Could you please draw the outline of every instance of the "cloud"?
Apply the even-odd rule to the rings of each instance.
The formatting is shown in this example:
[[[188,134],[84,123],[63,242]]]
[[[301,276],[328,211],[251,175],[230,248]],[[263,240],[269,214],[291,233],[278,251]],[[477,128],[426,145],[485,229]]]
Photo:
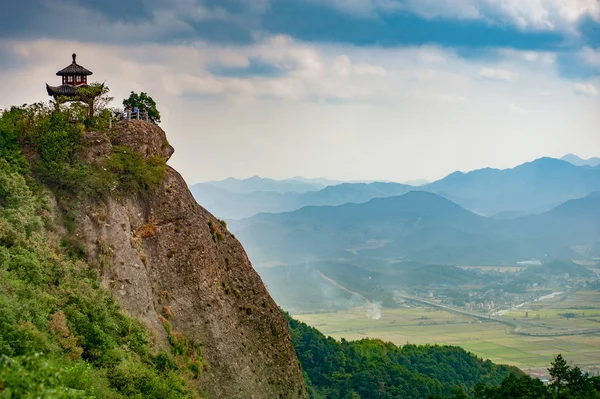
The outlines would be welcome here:
[[[483,78],[494,80],[506,81],[507,82],[515,80],[518,76],[518,74],[505,69],[497,68],[484,67],[479,70],[479,76]]]
[[[421,177],[434,178],[457,169],[467,170],[482,166],[505,167],[536,157],[565,152],[585,153],[588,148],[598,148],[597,115],[599,96],[576,95],[573,82],[562,79],[557,72],[558,64],[541,62],[543,57],[496,51],[493,58],[462,57],[454,50],[438,46],[387,47],[301,41],[287,35],[270,35],[262,33],[251,43],[222,44],[204,40],[176,44],[142,43],[134,45],[104,44],[59,40],[0,40],[0,60],[11,59],[11,65],[0,65],[0,107],[47,100],[43,82],[56,83],[55,71],[70,63],[70,53],[77,50],[79,62],[94,72],[94,80],[106,81],[116,99],[125,98],[131,90],[149,92],[159,105],[165,129],[177,151],[171,161],[190,182],[256,174],[282,178],[299,174],[317,176],[325,171],[333,178],[404,180]],[[496,71],[488,75],[518,76],[520,84],[486,84],[478,76],[485,68]],[[584,82],[599,88],[597,80],[591,79]],[[219,168],[206,168],[201,165],[220,164]]]
[[[586,83],[579,83],[574,85],[574,91],[578,94],[584,95],[587,96],[598,96],[600,93],[596,87],[592,84],[590,83],[584,84]]]
[[[509,103],[509,108],[510,112],[522,115],[526,113],[526,111],[522,108],[516,105],[511,103],[510,105]]]
[[[542,51],[521,51],[513,49],[507,48],[497,50],[503,57],[510,58],[515,58],[524,60],[533,64],[539,64],[548,66],[555,63],[557,57],[556,52]]]
[[[350,43],[365,45],[373,44],[389,46],[433,43],[481,48],[493,46],[509,46],[529,49],[557,47],[564,41],[563,30],[549,29],[535,31],[514,29],[517,20],[531,20],[522,16],[525,12],[514,13],[517,17],[508,17],[493,0],[253,0],[157,0],[120,2],[116,0],[93,1],[73,0],[24,0],[8,2],[0,15],[0,37],[33,39],[42,37],[105,43],[176,43],[204,40],[215,43],[246,44],[259,40],[264,35],[285,34],[301,40]],[[575,10],[573,17],[569,12],[558,13],[575,28],[580,17],[596,15],[591,11]],[[513,0],[510,4],[518,11],[520,6]],[[69,21],[65,21],[64,15],[69,15]],[[545,0],[530,0],[537,3]]]
[[[449,104],[466,105],[470,105],[470,100],[464,96],[453,94],[443,93],[425,92],[417,90],[418,91],[409,92],[407,97],[413,99],[426,102],[437,102]]]
[[[582,19],[588,17],[600,22],[600,3],[596,0],[507,0],[501,1],[491,0],[347,0],[317,0],[351,14],[371,17],[375,14],[403,11],[409,11],[427,19],[448,19],[483,20],[491,24],[504,25],[509,24],[524,30],[546,30],[550,31],[559,30],[574,34],[577,30],[577,25]]]

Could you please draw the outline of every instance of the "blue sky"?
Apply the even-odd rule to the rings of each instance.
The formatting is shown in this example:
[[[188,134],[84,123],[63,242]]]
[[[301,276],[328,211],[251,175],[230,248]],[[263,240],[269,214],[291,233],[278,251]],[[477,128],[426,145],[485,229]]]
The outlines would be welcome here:
[[[75,51],[81,64],[94,71],[93,77],[108,84],[118,100],[131,90],[147,90],[157,101],[164,116],[162,124],[177,150],[171,163],[191,182],[256,175],[278,178],[300,175],[347,179],[408,180],[418,178],[434,179],[456,170],[467,170],[488,166],[505,168],[542,156],[560,156],[570,152],[592,157],[600,144],[600,0],[178,0],[121,1],[27,0],[5,4],[0,19],[0,83],[5,88],[0,95],[0,107],[44,100],[43,82],[54,83],[54,72],[67,64]]]

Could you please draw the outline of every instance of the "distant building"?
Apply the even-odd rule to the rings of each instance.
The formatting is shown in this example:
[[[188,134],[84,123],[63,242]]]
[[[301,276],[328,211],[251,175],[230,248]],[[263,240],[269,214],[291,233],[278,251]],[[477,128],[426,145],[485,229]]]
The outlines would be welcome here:
[[[55,74],[62,77],[62,84],[59,86],[51,86],[46,83],[46,88],[49,96],[56,97],[75,97],[77,94],[77,88],[84,86],[87,86],[87,76],[92,75],[92,72],[80,65],[76,63],[76,55],[75,52],[72,56],[72,63]]]

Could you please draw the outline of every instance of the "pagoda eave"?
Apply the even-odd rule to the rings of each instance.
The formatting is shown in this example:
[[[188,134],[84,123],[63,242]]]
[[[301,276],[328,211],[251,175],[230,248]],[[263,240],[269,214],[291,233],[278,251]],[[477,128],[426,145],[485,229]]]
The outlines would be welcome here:
[[[88,85],[81,85],[77,86],[69,85],[51,86],[46,83],[46,87],[48,95],[55,97],[61,96],[70,97],[75,97],[77,94],[77,87],[84,87]]]

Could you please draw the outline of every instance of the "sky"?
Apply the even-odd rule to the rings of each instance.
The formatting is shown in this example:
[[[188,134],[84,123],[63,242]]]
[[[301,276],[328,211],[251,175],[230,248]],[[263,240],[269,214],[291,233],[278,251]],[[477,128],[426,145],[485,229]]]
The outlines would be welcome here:
[[[571,152],[585,158],[600,155],[600,0],[127,0],[9,0],[0,15],[0,108],[48,100],[44,84],[60,84],[55,72],[69,64],[74,51],[80,64],[93,71],[92,79],[109,85],[117,108],[131,90],[148,92],[158,104],[164,129],[176,152],[170,162],[190,184],[229,177],[245,178],[256,175],[281,179],[299,175],[344,180],[387,180],[438,179],[456,170],[466,171],[484,167],[507,168],[545,156],[560,157]]]

